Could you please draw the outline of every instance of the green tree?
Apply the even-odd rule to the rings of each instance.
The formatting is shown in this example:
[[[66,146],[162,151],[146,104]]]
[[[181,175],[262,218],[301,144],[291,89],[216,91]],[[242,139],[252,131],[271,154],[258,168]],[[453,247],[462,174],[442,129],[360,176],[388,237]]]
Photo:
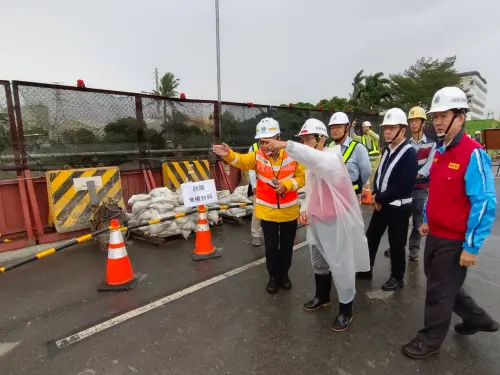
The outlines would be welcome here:
[[[428,58],[421,58],[402,73],[390,75],[389,91],[391,95],[390,106],[399,107],[407,111],[413,106],[420,105],[427,110],[436,91],[446,86],[455,86],[459,84],[460,78],[455,68],[456,56],[451,56],[443,60]]]
[[[358,97],[360,89],[363,87],[363,81],[365,80],[366,76],[363,75],[364,71],[365,70],[360,70],[355,76],[352,83],[353,89],[353,91],[351,95],[351,99],[354,99]]]
[[[335,96],[330,99],[323,99],[318,103],[318,107],[322,106],[324,110],[335,111],[347,111],[350,109],[354,111],[358,109],[354,102],[350,99]]]
[[[177,89],[180,83],[180,79],[175,77],[174,73],[168,72],[161,77],[159,85],[158,90],[152,90],[153,94],[161,96],[170,97],[177,97],[178,94]]]
[[[10,130],[9,118],[7,113],[0,113],[0,152],[3,153],[11,152],[11,143],[12,145]]]
[[[351,102],[354,106],[363,111],[378,111],[382,106],[383,108],[385,102],[390,99],[389,79],[385,78],[383,73],[381,72],[366,76],[362,75],[363,69],[355,75],[352,85],[354,86],[353,94],[351,96]]]
[[[62,139],[65,144],[72,144],[76,145],[81,144],[94,144],[98,143],[97,137],[95,135],[91,130],[82,127],[75,130],[70,130],[68,129],[63,131],[62,135]]]
[[[311,103],[305,102],[299,102],[294,104],[293,103],[293,108],[308,109],[317,109],[318,107],[318,106]],[[285,104],[281,104],[280,107],[289,107],[289,105]]]
[[[136,118],[130,117],[125,117],[127,118],[122,118],[114,122],[107,124],[104,129],[105,133],[104,142],[109,143],[138,143],[138,129],[140,125]]]

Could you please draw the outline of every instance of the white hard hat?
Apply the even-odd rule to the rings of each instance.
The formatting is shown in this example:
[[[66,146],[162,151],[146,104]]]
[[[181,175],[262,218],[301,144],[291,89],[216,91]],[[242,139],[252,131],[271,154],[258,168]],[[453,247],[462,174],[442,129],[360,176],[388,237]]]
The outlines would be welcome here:
[[[401,125],[408,126],[407,116],[403,110],[399,108],[392,108],[387,111],[384,117],[383,123],[379,126],[381,126]]]
[[[481,132],[482,131],[477,131],[476,130],[475,135],[479,134],[480,136]]]
[[[328,125],[330,126],[335,125],[339,125],[350,124],[350,122],[346,114],[342,112],[336,112],[331,116],[330,121]]]
[[[256,130],[256,134],[255,139],[268,138],[275,136],[279,134],[280,134],[280,130],[279,123],[275,120],[271,118],[263,118],[257,125]]]
[[[445,87],[445,88],[438,90],[435,94],[432,101],[431,107],[428,113],[443,112],[453,109],[469,109],[468,103],[466,95],[460,88],[456,87]]]
[[[370,127],[372,126],[370,122],[368,121],[364,121],[362,124],[362,126]]]
[[[328,135],[326,127],[323,123],[323,122],[317,119],[312,118],[307,120],[306,121],[303,125],[300,131],[295,137],[299,137],[303,135],[312,134],[316,134],[321,136],[328,137]]]

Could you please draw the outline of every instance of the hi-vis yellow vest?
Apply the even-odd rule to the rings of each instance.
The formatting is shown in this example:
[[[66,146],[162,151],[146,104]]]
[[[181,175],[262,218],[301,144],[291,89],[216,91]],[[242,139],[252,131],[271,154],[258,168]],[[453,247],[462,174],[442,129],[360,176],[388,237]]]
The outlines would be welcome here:
[[[355,148],[358,143],[352,139],[347,148],[343,154],[343,160],[346,165],[348,161],[351,157]],[[360,194],[362,191],[361,181],[361,177],[359,177],[357,181],[353,182],[353,187],[356,193],[356,194]],[[336,144],[332,141],[329,145],[329,147],[332,147]]]

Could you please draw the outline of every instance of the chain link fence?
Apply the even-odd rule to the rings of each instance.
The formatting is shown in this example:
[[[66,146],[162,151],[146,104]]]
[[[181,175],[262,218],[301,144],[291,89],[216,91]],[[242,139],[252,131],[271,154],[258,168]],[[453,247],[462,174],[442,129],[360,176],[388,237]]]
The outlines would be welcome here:
[[[66,168],[83,168],[99,166],[119,166],[121,170],[135,170],[145,167],[156,171],[164,160],[215,159],[210,149],[220,134],[221,141],[244,153],[254,141],[256,125],[262,118],[271,117],[280,122],[282,139],[293,139],[308,118],[317,118],[327,125],[334,111],[314,110],[239,103],[223,102],[218,113],[218,104],[214,101],[175,99],[141,93],[134,93],[27,82],[13,81],[12,94],[16,103],[17,131],[19,138],[19,149],[23,156],[17,167],[31,170],[35,176],[43,175],[44,171]],[[8,121],[8,105],[4,86],[0,85],[0,152],[2,173],[9,169],[15,171],[15,157],[12,150],[12,137]],[[377,132],[380,120],[379,116],[356,113],[348,113],[349,120],[357,120],[356,133],[361,134],[361,122],[370,121]],[[14,114],[14,105],[11,110]]]
[[[20,164],[20,160],[14,156],[14,144],[11,129],[9,114],[10,111],[13,116],[13,109],[8,100],[10,93],[10,83],[7,81],[0,81],[0,180],[7,180],[16,178],[16,164]]]

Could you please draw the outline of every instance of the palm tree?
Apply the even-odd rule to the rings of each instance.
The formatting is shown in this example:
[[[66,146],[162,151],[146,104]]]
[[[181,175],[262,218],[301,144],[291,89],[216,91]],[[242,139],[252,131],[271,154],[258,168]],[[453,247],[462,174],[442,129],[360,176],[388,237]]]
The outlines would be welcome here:
[[[383,103],[391,98],[389,88],[389,79],[385,78],[382,72],[377,73],[364,77],[364,83],[359,84],[358,87],[357,96],[354,98],[364,110],[378,110]]]
[[[157,91],[156,89],[152,91],[153,94],[161,96],[170,97],[170,98],[175,97],[178,95],[177,89],[180,83],[180,79],[175,77],[174,73],[168,72],[163,75],[163,76],[160,80],[159,85]]]
[[[364,70],[360,70],[355,76],[353,80],[352,87],[353,85],[353,92],[351,96],[352,100],[356,101],[359,95],[360,90],[364,87],[363,82],[365,80],[366,76],[363,75]]]

